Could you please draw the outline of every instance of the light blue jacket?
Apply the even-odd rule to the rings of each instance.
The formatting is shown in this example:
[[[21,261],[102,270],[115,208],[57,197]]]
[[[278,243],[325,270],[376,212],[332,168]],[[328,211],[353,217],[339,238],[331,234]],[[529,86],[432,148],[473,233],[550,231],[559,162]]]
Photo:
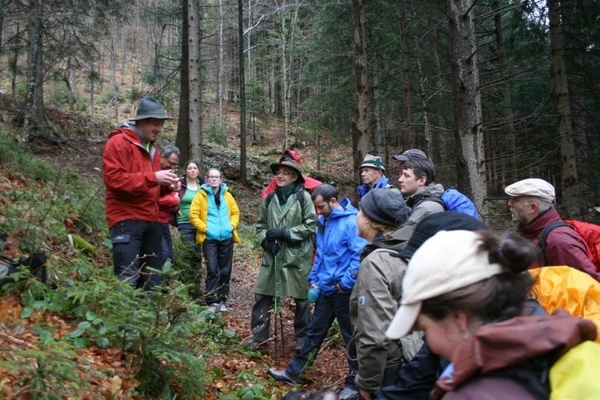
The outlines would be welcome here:
[[[220,201],[220,206],[217,206],[213,190],[208,184],[203,184],[199,189],[207,194],[207,222],[206,239],[211,240],[224,241],[232,238],[234,228],[231,223],[229,206],[225,198],[225,194],[227,191],[227,187],[223,182],[219,191]]]
[[[319,287],[321,295],[328,296],[337,291],[336,284],[346,291],[351,291],[355,284],[360,263],[360,255],[363,248],[368,242],[359,236],[356,218],[358,211],[350,202],[347,197],[340,201],[341,208],[334,208],[326,220],[322,215],[318,216],[317,245],[317,251],[312,270],[308,278],[309,285],[315,284]]]

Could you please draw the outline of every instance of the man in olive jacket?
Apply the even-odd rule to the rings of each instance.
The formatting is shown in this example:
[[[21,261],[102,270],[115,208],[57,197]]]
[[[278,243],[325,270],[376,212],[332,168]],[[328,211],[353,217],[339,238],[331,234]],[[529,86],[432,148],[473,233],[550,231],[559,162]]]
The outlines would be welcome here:
[[[279,163],[272,164],[270,168],[277,177],[277,187],[273,195],[267,196],[261,206],[260,215],[256,230],[263,249],[262,261],[255,289],[255,303],[252,310],[251,318],[252,338],[246,343],[250,347],[256,347],[269,339],[270,315],[275,304],[275,312],[280,312],[280,301],[285,297],[293,297],[296,305],[294,327],[296,348],[301,348],[306,336],[307,327],[311,318],[307,296],[308,288],[307,277],[310,271],[313,252],[312,238],[316,231],[314,206],[310,195],[303,187],[304,179],[298,165],[293,160],[284,160]]]

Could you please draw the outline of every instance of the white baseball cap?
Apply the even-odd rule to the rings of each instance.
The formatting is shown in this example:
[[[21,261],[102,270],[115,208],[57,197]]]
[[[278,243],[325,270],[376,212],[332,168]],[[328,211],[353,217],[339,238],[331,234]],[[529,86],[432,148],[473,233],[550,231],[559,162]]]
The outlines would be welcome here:
[[[481,248],[482,242],[478,233],[472,231],[456,230],[454,231],[440,231],[425,242],[414,254],[410,261],[402,283],[403,293],[399,308],[386,332],[386,336],[393,339],[401,338],[411,331],[416,321],[421,309],[422,302],[484,280],[506,271],[498,264],[489,262],[489,253]]]

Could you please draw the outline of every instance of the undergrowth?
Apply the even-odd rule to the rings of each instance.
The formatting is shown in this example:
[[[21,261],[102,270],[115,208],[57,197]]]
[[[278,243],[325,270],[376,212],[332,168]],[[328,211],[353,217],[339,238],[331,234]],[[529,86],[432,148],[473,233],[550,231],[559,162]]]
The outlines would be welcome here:
[[[29,330],[35,339],[31,345],[8,352],[0,347],[0,370],[9,373],[11,380],[0,379],[0,394],[8,392],[22,398],[50,399],[67,398],[124,398],[195,399],[204,398],[206,384],[216,372],[206,368],[206,359],[214,354],[233,351],[240,339],[235,332],[227,330],[220,316],[210,312],[194,298],[194,285],[202,278],[193,251],[175,237],[175,265],[166,267],[165,286],[149,293],[136,290],[115,278],[112,272],[110,242],[104,216],[102,182],[97,178],[81,177],[73,173],[61,171],[29,155],[6,133],[0,133],[0,232],[6,232],[17,245],[20,255],[41,251],[48,255],[48,284],[44,285],[22,270],[16,276],[15,282],[2,286],[3,297],[9,294],[19,297],[22,307],[21,320],[0,323],[0,332],[14,333]],[[136,384],[119,386],[120,393],[104,388],[99,382],[115,382],[117,372],[110,368],[96,368],[93,380],[87,372],[92,362],[84,356],[86,350],[111,348],[121,352],[122,363],[131,366]],[[267,390],[258,383],[252,388],[238,389],[237,398],[268,398]],[[56,323],[56,316],[67,322],[67,327]]]

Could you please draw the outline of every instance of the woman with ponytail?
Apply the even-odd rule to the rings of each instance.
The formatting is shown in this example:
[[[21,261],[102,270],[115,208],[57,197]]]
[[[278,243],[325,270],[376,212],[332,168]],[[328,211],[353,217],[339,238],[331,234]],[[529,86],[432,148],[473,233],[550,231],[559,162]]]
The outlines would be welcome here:
[[[386,333],[388,337],[396,339],[404,336],[414,328],[424,330],[431,351],[451,361],[438,380],[430,398],[447,400],[466,399],[498,400],[503,399],[549,399],[548,371],[557,358],[578,343],[596,338],[596,328],[591,321],[574,318],[565,313],[552,316],[519,316],[529,295],[533,280],[527,269],[540,257],[539,249],[514,232],[499,236],[489,231],[440,231],[424,243],[410,260],[403,282],[403,293],[399,308]]]

